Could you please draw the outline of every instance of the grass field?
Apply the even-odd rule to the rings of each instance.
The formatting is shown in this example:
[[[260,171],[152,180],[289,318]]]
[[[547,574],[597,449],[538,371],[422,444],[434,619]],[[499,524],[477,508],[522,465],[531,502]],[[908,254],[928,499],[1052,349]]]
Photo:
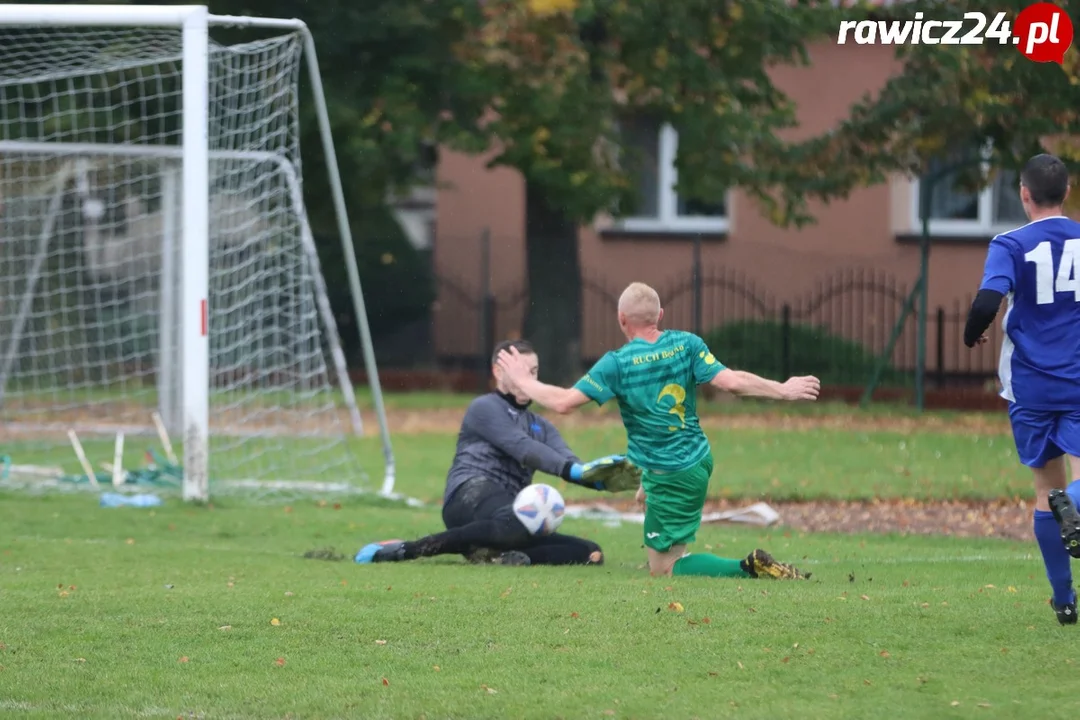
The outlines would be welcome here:
[[[303,551],[328,545],[350,554],[366,540],[423,534],[441,528],[437,508],[417,510],[353,499],[339,505],[295,500],[288,506],[219,499],[209,508],[186,507],[174,500],[155,510],[99,510],[92,494],[56,496],[0,495],[0,717],[411,718],[812,718],[1063,717],[1080,710],[1072,683],[1047,681],[1048,673],[1067,678],[1080,660],[1073,628],[1060,628],[1046,604],[1048,592],[1034,543],[994,539],[818,534],[721,526],[703,527],[697,549],[735,557],[760,546],[815,573],[808,582],[651,579],[642,568],[641,527],[568,519],[562,529],[595,538],[607,552],[605,566],[573,569],[471,567],[451,558],[390,566],[304,560]],[[1029,482],[999,424],[977,433],[941,431],[940,416],[892,430],[882,411],[833,413],[822,427],[761,420],[752,407],[744,419],[724,408],[710,428],[717,459],[714,494],[745,499],[971,498],[1030,497]],[[436,501],[454,442],[452,431],[395,435],[401,493]],[[621,449],[622,431],[604,424],[568,427],[566,436],[583,457]],[[364,438],[358,447],[379,477],[378,441]],[[416,397],[388,402],[395,411],[424,409]],[[594,494],[567,489],[569,499],[595,498]],[[440,409],[461,408],[444,397]]]
[[[748,427],[708,427],[717,467],[710,490],[718,497],[784,500],[904,498],[922,499],[990,499],[1032,496],[1030,477],[1018,464],[1011,440],[1007,435],[927,431],[906,432],[818,427],[781,431],[753,424]],[[394,436],[399,492],[428,502],[441,499],[444,479],[456,442],[456,433],[443,431]],[[566,436],[581,457],[595,457],[625,450],[625,434],[619,424],[606,423],[567,430]],[[20,463],[59,464],[72,473],[81,474],[77,460],[61,437],[59,449],[40,445],[12,448],[11,455]],[[309,445],[304,440],[262,446],[258,460],[261,465],[290,467]],[[352,441],[366,472],[377,481],[383,474],[380,440],[375,436]],[[140,466],[142,452],[157,441],[144,439],[126,444],[125,467]],[[112,460],[112,440],[85,440],[84,444],[89,457]],[[592,497],[591,493],[571,486],[559,485],[572,497]],[[244,463],[232,455],[221,461]]]

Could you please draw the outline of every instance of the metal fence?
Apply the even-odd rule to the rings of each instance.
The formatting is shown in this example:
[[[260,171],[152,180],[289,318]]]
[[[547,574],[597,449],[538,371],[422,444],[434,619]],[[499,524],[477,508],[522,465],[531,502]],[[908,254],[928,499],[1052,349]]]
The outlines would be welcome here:
[[[836,386],[863,386],[869,379],[901,315],[910,287],[880,270],[854,267],[820,278],[809,292],[782,300],[761,289],[749,275],[723,266],[705,267],[698,265],[658,289],[665,311],[663,327],[691,330],[706,338],[717,357],[730,366],[774,377],[802,374],[817,374],[825,384]],[[442,365],[474,369],[486,375],[490,348],[498,340],[520,336],[529,295],[526,286],[482,290],[460,279],[437,277],[437,300],[433,315],[433,333],[437,357]],[[997,324],[989,331],[991,342],[972,350],[963,346],[962,333],[971,297],[957,297],[950,306],[932,307],[928,318],[927,381],[932,388],[985,383],[995,376],[1001,330]],[[617,298],[622,289],[594,273],[583,276],[583,363],[588,363],[624,342],[616,322]],[[907,316],[882,378],[882,387],[908,387],[915,381],[917,313]]]

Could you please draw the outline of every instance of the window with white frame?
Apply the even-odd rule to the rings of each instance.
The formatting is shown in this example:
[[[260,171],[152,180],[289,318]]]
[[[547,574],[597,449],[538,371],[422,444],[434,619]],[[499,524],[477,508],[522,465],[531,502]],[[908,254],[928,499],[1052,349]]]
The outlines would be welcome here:
[[[988,186],[977,192],[971,192],[960,187],[955,174],[940,176],[935,180],[930,197],[929,227],[931,234],[942,236],[992,236],[1012,229],[1027,222],[1019,196],[1019,179],[1016,171],[999,171]],[[920,207],[920,180],[912,183],[912,216],[914,229],[921,228]],[[943,168],[963,160],[965,154],[956,153],[930,162],[928,175],[936,173]],[[988,158],[988,151],[983,155]]]
[[[634,232],[724,232],[728,230],[728,216],[726,203],[707,203],[682,197],[675,190],[678,179],[675,161],[678,144],[678,133],[672,126],[641,118],[621,122],[624,144],[634,152],[641,162],[638,174],[638,202],[634,215],[620,220],[619,228]]]

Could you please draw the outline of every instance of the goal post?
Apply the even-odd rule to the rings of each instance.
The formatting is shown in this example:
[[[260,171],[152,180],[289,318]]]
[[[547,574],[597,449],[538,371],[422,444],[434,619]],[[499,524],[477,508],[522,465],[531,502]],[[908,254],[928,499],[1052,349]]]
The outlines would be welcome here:
[[[65,422],[98,433],[152,431],[149,417],[156,409],[183,445],[183,498],[208,500],[211,477],[244,481],[316,480],[356,472],[347,440],[290,446],[288,436],[361,435],[361,420],[304,204],[298,142],[300,59],[307,67],[385,464],[380,494],[393,494],[396,468],[312,35],[300,20],[213,16],[204,6],[0,5],[0,272],[18,280],[0,281],[0,427],[39,441]],[[230,47],[213,43],[210,28],[228,25],[276,32],[277,36]],[[335,385],[341,402],[326,403]],[[334,461],[311,463],[320,452]],[[119,399],[101,389],[119,387]]]

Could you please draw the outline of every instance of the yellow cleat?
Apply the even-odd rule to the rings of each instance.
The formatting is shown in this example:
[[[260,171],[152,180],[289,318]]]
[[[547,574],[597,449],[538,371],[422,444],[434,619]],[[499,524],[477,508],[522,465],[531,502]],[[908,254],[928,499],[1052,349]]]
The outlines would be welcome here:
[[[789,564],[776,561],[768,552],[762,549],[756,549],[741,563],[744,571],[756,578],[791,579],[807,579],[811,578],[811,573],[805,573]]]

